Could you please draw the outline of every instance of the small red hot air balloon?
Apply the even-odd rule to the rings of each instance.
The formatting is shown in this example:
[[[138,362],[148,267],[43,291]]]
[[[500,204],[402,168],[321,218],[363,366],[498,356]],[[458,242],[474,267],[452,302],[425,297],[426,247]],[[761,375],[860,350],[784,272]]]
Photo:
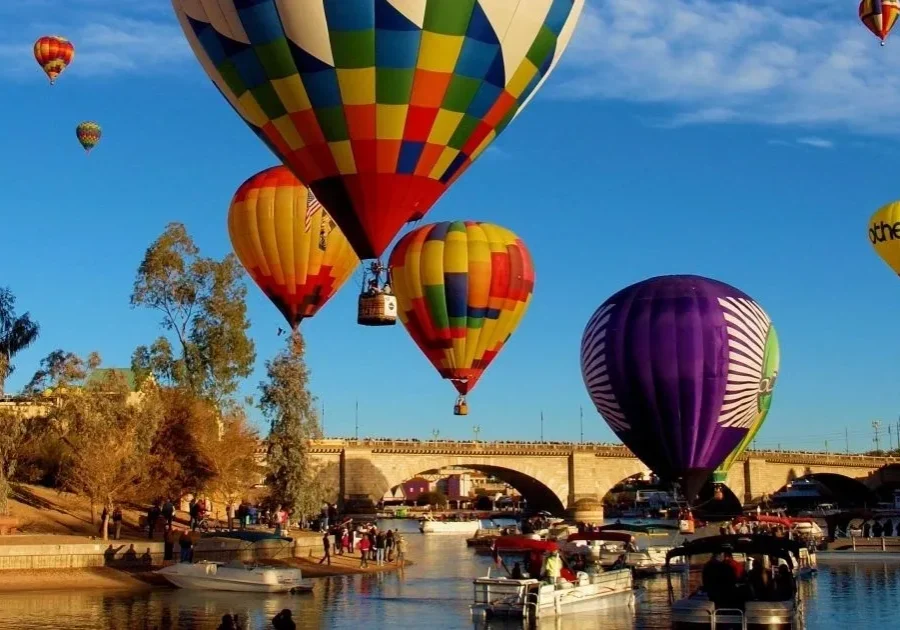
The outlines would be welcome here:
[[[859,16],[864,25],[877,37],[881,40],[881,45],[885,46],[885,41],[900,15],[900,0],[861,0],[859,7]]]
[[[53,85],[56,79],[73,60],[75,51],[72,43],[64,37],[58,36],[42,36],[34,43],[34,57],[49,78],[50,84]]]

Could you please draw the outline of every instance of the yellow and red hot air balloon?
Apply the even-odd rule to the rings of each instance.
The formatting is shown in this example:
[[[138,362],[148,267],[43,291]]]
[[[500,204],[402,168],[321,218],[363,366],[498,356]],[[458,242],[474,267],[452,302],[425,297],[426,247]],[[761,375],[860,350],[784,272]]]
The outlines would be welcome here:
[[[896,274],[900,275],[900,201],[895,201],[887,204],[878,209],[869,220],[867,235],[871,244],[879,256]]]
[[[303,319],[314,316],[348,279],[360,262],[346,238],[309,189],[285,166],[277,166],[258,173],[243,183],[234,195],[228,213],[228,230],[236,255],[255,282],[276,306],[294,330]]]
[[[861,0],[859,7],[859,18],[863,23],[875,36],[879,38],[882,46],[900,16],[900,0]]]
[[[442,377],[451,381],[460,394],[454,410],[457,415],[466,415],[468,410],[465,395],[470,392],[519,324],[529,305],[534,288],[535,272],[530,254],[522,241],[508,229],[488,223],[469,221],[456,221],[424,225],[405,235],[397,244],[390,257],[393,292],[397,295],[399,316],[410,335]]]
[[[240,0],[172,0],[176,14],[195,55],[218,89],[256,134],[321,200],[363,260],[379,258],[406,222],[419,220],[537,93],[566,50],[584,5],[582,0]]]
[[[48,76],[51,86],[55,83],[56,78],[60,75],[73,60],[75,51],[72,43],[62,36],[42,36],[34,44],[34,55],[37,62]]]
[[[96,122],[86,121],[79,124],[76,128],[76,136],[79,142],[88,154],[100,141],[102,134],[102,128]]]

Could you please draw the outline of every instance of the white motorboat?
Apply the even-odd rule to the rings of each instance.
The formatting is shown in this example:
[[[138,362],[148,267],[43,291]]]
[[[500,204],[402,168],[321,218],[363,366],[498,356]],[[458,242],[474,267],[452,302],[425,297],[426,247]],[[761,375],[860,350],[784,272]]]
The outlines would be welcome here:
[[[632,571],[628,568],[604,571],[595,565],[585,567],[586,571],[574,571],[566,568],[554,583],[540,581],[534,577],[540,574],[544,555],[559,550],[557,542],[537,540],[523,536],[512,536],[499,538],[493,547],[496,560],[506,569],[508,576],[492,577],[489,570],[488,575],[474,580],[474,600],[471,611],[489,616],[508,616],[535,619],[572,613],[635,605]]]
[[[624,563],[626,567],[633,569],[635,577],[646,577],[666,572],[666,555],[674,547],[665,545],[656,545],[650,544],[628,551],[626,545],[636,537],[629,532],[607,531],[572,535],[568,538],[565,549],[570,554],[578,554],[589,558],[595,563],[605,568]],[[669,569],[680,570],[682,565],[677,559]]]
[[[177,587],[184,589],[248,592],[307,592],[312,590],[312,585],[303,582],[301,569],[286,569],[256,566],[248,566],[236,561],[226,564],[217,562],[202,561],[195,563],[177,563],[156,571],[160,575]]]
[[[467,520],[454,520],[440,521],[434,519],[429,515],[420,519],[420,531],[424,534],[463,534],[473,536],[481,527],[481,521],[477,519]]]

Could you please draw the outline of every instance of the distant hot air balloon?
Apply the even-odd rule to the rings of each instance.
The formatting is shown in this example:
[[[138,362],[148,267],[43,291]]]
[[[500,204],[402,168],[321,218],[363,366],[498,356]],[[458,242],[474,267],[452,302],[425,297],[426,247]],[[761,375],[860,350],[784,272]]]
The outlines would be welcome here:
[[[248,179],[238,189],[229,208],[228,230],[236,255],[256,283],[282,313],[294,330],[303,319],[314,316],[351,276],[360,262],[347,240],[312,193],[283,165],[264,170]]]
[[[86,121],[79,124],[76,128],[76,135],[79,142],[88,154],[99,142],[102,135],[102,129],[96,122]]]
[[[872,216],[869,222],[868,235],[869,240],[876,252],[894,272],[900,275],[900,201],[896,201],[879,208]]]
[[[42,36],[34,44],[34,57],[49,78],[50,84],[54,84],[56,79],[72,61],[75,53],[73,44],[63,37],[57,36]]]
[[[754,300],[734,287],[715,280],[690,275],[656,277],[631,285],[606,300],[596,311],[584,331],[581,352],[582,375],[594,405],[621,440],[657,475],[670,481],[680,480],[687,499],[692,501],[708,477],[747,436],[766,404],[761,398],[769,396],[765,383],[774,378],[778,363],[765,354],[777,350],[770,319]]]
[[[864,25],[880,40],[882,46],[886,45],[885,41],[900,15],[900,0],[861,0],[859,7],[859,16]]]
[[[179,20],[199,61],[228,101],[267,145],[321,200],[362,259],[379,258],[405,223],[421,219],[444,192],[509,124],[547,78],[567,47],[585,0],[223,0],[213,3],[190,0],[172,0]]]
[[[467,415],[465,395],[470,392],[518,325],[529,305],[534,287],[535,274],[531,256],[524,244],[513,232],[493,224],[470,221],[457,221],[425,225],[405,235],[397,244],[390,257],[391,272],[400,318],[412,338],[443,378],[451,380],[460,394],[455,409],[456,415]]]

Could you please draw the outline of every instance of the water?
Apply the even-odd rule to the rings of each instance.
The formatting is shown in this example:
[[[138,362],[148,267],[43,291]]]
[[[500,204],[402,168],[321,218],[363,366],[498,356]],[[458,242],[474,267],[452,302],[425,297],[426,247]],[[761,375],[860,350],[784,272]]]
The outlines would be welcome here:
[[[473,620],[468,610],[473,596],[472,577],[485,574],[491,563],[490,557],[477,556],[465,545],[461,536],[422,536],[417,533],[415,521],[387,521],[383,525],[407,531],[411,558],[417,563],[402,572],[317,579],[312,595],[265,595],[197,592],[159,589],[137,595],[108,592],[86,591],[0,594],[0,629],[63,628],[74,630],[215,629],[224,613],[237,613],[250,620],[249,629],[271,628],[270,619],[283,608],[291,608],[298,628],[306,630],[325,628],[351,629],[388,628],[399,630],[406,628],[488,630],[522,627],[516,623]],[[900,559],[891,562],[820,561],[819,576],[800,583],[806,611],[806,627],[812,630],[844,630],[849,627],[892,628],[900,616]],[[665,577],[643,582],[646,591],[635,610],[621,609],[544,620],[538,628],[558,630],[618,630],[670,628]]]

